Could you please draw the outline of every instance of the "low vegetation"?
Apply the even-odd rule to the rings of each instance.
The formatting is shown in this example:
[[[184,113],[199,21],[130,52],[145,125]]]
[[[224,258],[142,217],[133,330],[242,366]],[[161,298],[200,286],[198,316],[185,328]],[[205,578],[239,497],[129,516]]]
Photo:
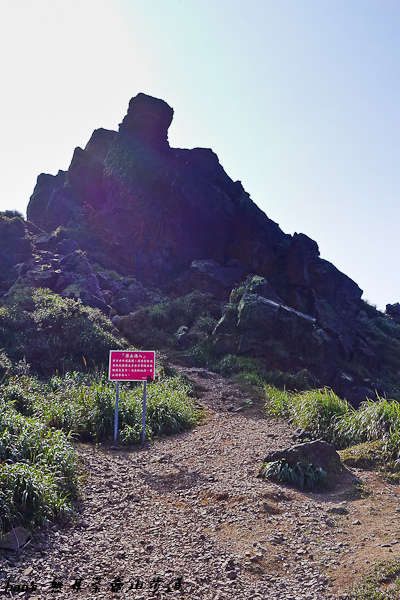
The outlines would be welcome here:
[[[2,399],[0,406],[0,523],[2,531],[21,524],[30,527],[46,524],[54,518],[71,512],[71,501],[75,495],[77,487],[77,466],[75,454],[68,435],[63,432],[47,427],[38,419],[21,415],[15,408],[13,404]]]
[[[317,486],[326,485],[328,478],[326,473],[321,467],[317,467],[311,463],[310,463],[305,467],[299,463],[291,467],[285,460],[278,460],[280,461],[267,462],[262,465],[259,475],[266,478],[270,478],[282,483],[288,483],[300,488],[314,489]]]
[[[367,400],[356,410],[347,401],[342,400],[329,389],[295,392],[282,391],[272,386],[266,385],[265,390],[266,399],[265,412],[268,416],[288,420],[293,426],[305,429],[312,439],[322,439],[335,445],[337,449],[344,450],[343,459],[353,461],[357,458],[359,466],[384,464],[390,472],[400,472],[400,405],[397,401],[378,397],[374,400]]]
[[[75,372],[62,377],[54,376],[40,394],[23,396],[24,378],[20,381],[22,410],[33,415],[49,427],[55,427],[69,432],[80,440],[102,442],[110,439],[113,434],[116,396],[115,385],[100,375],[92,376]],[[159,436],[172,434],[194,426],[200,418],[200,411],[188,396],[190,388],[180,377],[163,377],[147,386],[146,434],[148,439]],[[125,383],[120,386],[119,407],[119,441],[126,444],[137,443],[141,438],[143,385],[134,383]]]
[[[26,373],[7,374],[0,390],[0,529],[6,531],[17,524],[32,527],[44,525],[56,517],[72,513],[72,504],[77,492],[78,476],[78,465],[73,446],[73,439],[98,442],[113,440],[115,407],[115,385],[107,380],[103,372],[96,371],[92,374],[74,371],[42,381]],[[201,417],[201,411],[189,396],[190,386],[181,378],[176,376],[168,377],[159,367],[157,380],[147,385],[147,402],[146,435],[147,439],[175,433],[194,426]],[[141,441],[143,385],[127,382],[120,386],[118,442],[122,444],[133,444]]]
[[[382,562],[374,566],[368,574],[362,578],[360,582],[350,590],[342,597],[346,600],[397,600],[400,596],[400,558],[397,558],[392,561],[388,561]]]
[[[61,297],[42,288],[19,288],[14,286],[11,292],[7,295],[3,304],[0,308],[0,346],[3,350],[3,355],[9,359],[14,365],[25,359],[31,366],[32,370],[42,376],[50,376],[56,372],[62,373],[81,368],[86,364],[92,366],[107,365],[109,349],[122,349],[128,345],[115,335],[116,331],[109,320],[97,309],[82,305],[80,301]]]

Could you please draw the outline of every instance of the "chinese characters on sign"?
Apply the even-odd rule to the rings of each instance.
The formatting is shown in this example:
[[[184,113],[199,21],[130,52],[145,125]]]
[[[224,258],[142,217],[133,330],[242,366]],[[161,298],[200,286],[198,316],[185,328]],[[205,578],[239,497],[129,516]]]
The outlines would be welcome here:
[[[109,380],[120,381],[147,381],[148,376],[154,380],[155,372],[155,351],[125,351],[111,350],[109,364]]]

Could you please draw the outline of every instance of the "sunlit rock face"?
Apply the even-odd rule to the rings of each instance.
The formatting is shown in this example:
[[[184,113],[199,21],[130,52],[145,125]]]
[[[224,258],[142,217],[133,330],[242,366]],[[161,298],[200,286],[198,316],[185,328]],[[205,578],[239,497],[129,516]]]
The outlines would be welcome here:
[[[322,327],[337,346],[341,356],[349,357],[354,341],[354,319],[359,309],[359,301],[362,292],[356,284],[333,266],[320,258],[317,244],[302,234],[287,235],[256,206],[239,181],[234,182],[226,173],[211,149],[197,148],[189,150],[171,148],[168,141],[168,129],[173,119],[173,109],[164,101],[139,93],[129,104],[129,109],[117,132],[99,129],[94,132],[85,149],[76,148],[68,172],[59,172],[57,176],[40,175],[28,207],[28,218],[48,233],[62,225],[72,230],[81,248],[89,252],[100,251],[142,283],[151,282],[164,287],[181,280],[186,284],[191,279],[185,276],[193,261],[214,261],[224,269],[236,261],[242,265],[242,276],[252,273],[265,277],[271,289],[285,306],[316,319],[316,327]]]

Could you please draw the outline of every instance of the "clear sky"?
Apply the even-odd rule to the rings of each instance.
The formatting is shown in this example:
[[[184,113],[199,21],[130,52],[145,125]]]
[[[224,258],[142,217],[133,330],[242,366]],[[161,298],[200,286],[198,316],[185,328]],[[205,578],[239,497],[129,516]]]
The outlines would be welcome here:
[[[141,92],[162,98],[174,108],[175,116],[169,131],[170,145],[177,147],[211,147],[232,180],[240,180],[256,204],[287,233],[301,232],[318,241],[321,255],[355,280],[364,291],[364,298],[384,309],[386,304],[400,301],[399,253],[400,191],[400,1],[391,0],[0,0],[0,165],[0,210],[17,209],[24,213],[38,175],[68,168],[75,146],[84,147],[94,129],[101,127],[116,129],[126,113],[130,98]]]

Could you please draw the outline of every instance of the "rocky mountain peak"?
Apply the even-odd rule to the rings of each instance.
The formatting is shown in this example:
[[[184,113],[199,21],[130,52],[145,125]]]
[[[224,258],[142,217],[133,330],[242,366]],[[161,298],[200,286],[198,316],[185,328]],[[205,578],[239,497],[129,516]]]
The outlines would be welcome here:
[[[181,297],[195,292],[211,295],[220,306],[221,318],[210,339],[214,349],[222,354],[261,357],[272,370],[309,372],[341,393],[350,387],[362,392],[379,388],[365,378],[365,373],[380,373],[379,359],[365,326],[365,318],[379,319],[370,308],[363,312],[362,291],[356,283],[319,255],[318,244],[302,233],[285,234],[252,200],[239,181],[233,181],[227,174],[213,151],[205,148],[179,149],[169,147],[168,132],[174,110],[164,101],[141,93],[130,100],[128,111],[117,132],[97,128],[84,149],[76,148],[69,169],[54,176],[40,174],[28,207],[28,219],[43,232],[35,237],[34,246],[42,255],[34,254],[30,263],[18,268],[21,278],[33,285],[48,287],[61,295],[73,296],[129,322],[138,305],[146,301],[147,290],[155,287],[168,297]],[[106,273],[110,269],[127,279],[117,285]],[[7,286],[12,279],[13,259],[8,257]],[[138,332],[137,323],[133,317],[134,326],[125,328]],[[353,370],[346,368],[352,361],[356,365]],[[221,309],[228,300],[228,310]]]
[[[139,93],[138,95],[130,100],[128,111],[120,126],[119,133],[123,136],[129,137],[153,149],[164,151],[169,149],[168,136],[167,132],[173,117],[173,109],[164,101],[147,95],[143,93]]]

